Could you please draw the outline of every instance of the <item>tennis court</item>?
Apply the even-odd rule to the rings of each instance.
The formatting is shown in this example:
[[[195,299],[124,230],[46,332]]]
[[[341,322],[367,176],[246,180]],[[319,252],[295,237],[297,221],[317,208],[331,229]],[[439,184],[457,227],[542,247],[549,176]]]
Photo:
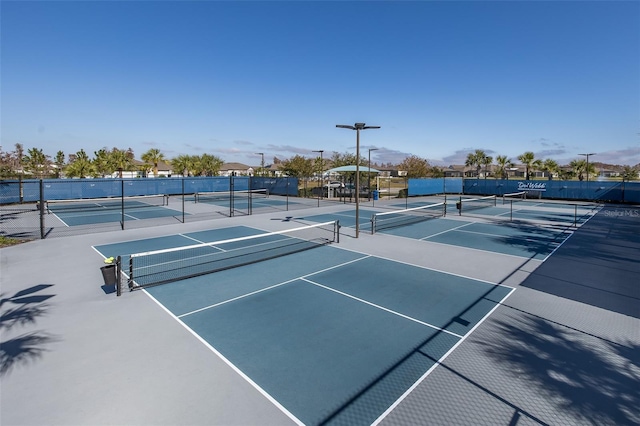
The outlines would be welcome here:
[[[202,275],[198,272],[185,279],[174,278],[171,283],[144,288],[149,295],[217,356],[226,362],[295,422],[307,424],[370,424],[381,418],[417,384],[426,378],[440,361],[449,355],[514,290],[510,287],[435,270],[340,248],[340,244],[320,245],[313,250],[302,250],[233,268],[222,267],[217,273]],[[266,232],[255,228],[236,226],[226,228],[104,245],[94,247],[104,256],[123,255],[125,266],[139,252],[158,252],[159,248],[184,247],[209,243],[227,260],[229,251],[239,250],[246,255],[243,246],[252,244]],[[289,234],[265,233],[272,237]],[[198,268],[187,260],[188,268]],[[172,254],[170,263],[179,258]]]
[[[316,210],[317,199],[310,210],[249,215],[137,228],[111,233],[87,231],[68,238],[45,239],[2,249],[2,340],[0,366],[2,424],[135,424],[139,425],[182,424],[250,425],[337,424],[402,426],[410,424],[502,425],[589,424],[639,424],[638,359],[640,313],[638,309],[638,206],[606,206],[581,226],[553,221],[510,220],[479,213],[501,207],[500,203],[458,215],[453,200],[444,217],[431,210],[402,226],[382,226],[353,238],[353,228],[344,225],[339,244],[319,244],[281,256],[282,245],[270,246],[277,236],[320,217],[354,226],[354,205],[333,203]],[[197,246],[203,241],[218,243],[194,257],[219,257],[218,272],[200,276],[199,264],[186,262],[186,272],[170,277],[171,283],[153,286],[155,268],[130,255]],[[143,287],[116,297],[102,280],[103,256],[123,255],[125,266],[133,259],[135,285]],[[267,259],[231,269],[223,262],[245,263],[244,239],[264,234]],[[392,211],[387,204],[404,204],[411,199],[361,205],[360,225],[370,225],[370,214]],[[555,236],[550,230],[565,230],[572,235],[545,258]],[[498,250],[526,242],[529,252],[492,252],[486,241],[494,241]],[[161,261],[181,260],[172,255]],[[530,210],[551,208],[527,206]]]
[[[477,220],[464,216],[459,216],[455,213],[455,203],[447,206],[447,217],[444,216],[444,202],[427,205],[414,204],[407,209],[386,211],[360,209],[360,231],[371,232],[372,225],[376,233],[380,233],[472,249],[539,260],[544,260],[572,234],[573,228],[553,225],[558,213],[554,212],[550,219],[546,212],[536,212],[550,223],[546,226],[531,222],[503,220],[496,222]],[[318,222],[338,219],[343,227],[355,227],[355,214],[354,210],[300,217],[300,220]],[[500,207],[489,205],[474,209],[482,212],[503,214],[505,210]]]
[[[223,191],[196,193],[192,199],[197,203],[205,203],[214,205],[228,209],[235,209],[249,212],[254,209],[265,208],[272,208],[282,210],[291,205],[299,204],[289,198],[270,194],[267,189],[256,189],[249,191],[241,191],[227,192]]]
[[[67,226],[76,226],[116,222],[168,217],[182,217],[182,212],[168,207],[169,197],[161,196],[144,196],[138,197],[86,199],[70,200],[55,200],[47,201],[46,206],[47,212]]]

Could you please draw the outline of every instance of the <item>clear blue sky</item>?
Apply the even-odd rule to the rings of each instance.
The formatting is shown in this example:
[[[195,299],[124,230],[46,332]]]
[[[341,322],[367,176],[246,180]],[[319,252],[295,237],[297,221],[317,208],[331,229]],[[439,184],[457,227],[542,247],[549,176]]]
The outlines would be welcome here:
[[[132,148],[138,158],[150,148],[159,148],[168,159],[181,154],[215,154],[227,162],[238,161],[252,166],[261,163],[257,152],[265,152],[265,163],[295,155],[316,156],[312,151],[355,152],[356,133],[334,125],[363,122],[383,128],[361,132],[361,154],[366,158],[370,147],[373,162],[398,162],[412,153],[440,165],[462,164],[468,152],[481,148],[491,155],[507,155],[514,159],[527,150],[564,164],[582,153],[598,153],[589,160],[634,165],[640,162],[640,2],[552,2],[152,2],[25,2],[1,1],[1,149],[11,151],[16,143],[38,148],[52,156],[60,149],[69,154],[83,148],[89,155],[103,147]]]

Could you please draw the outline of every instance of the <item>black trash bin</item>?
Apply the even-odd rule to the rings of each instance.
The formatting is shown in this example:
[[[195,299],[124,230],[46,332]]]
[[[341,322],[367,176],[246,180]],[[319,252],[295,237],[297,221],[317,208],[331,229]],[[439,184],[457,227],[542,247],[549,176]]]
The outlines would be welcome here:
[[[100,268],[103,276],[104,284],[105,285],[115,285],[117,282],[116,269],[116,265],[114,264],[109,264],[111,265],[107,265]]]

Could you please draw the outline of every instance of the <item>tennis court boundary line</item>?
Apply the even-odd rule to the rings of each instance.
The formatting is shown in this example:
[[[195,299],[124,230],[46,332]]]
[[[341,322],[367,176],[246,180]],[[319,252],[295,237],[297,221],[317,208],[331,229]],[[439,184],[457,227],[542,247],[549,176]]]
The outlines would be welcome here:
[[[446,358],[460,345],[470,336],[471,336],[480,325],[484,323],[489,316],[511,296],[516,289],[508,286],[503,286],[506,287],[511,288],[511,291],[503,297],[500,301],[496,302],[495,306],[485,314],[481,320],[473,327],[441,357],[409,388],[370,425],[373,426],[377,426],[389,414],[427,378],[437,367],[441,365]],[[497,284],[495,285],[502,286],[501,284]]]
[[[451,335],[458,338],[462,338],[463,336],[456,333],[451,332],[447,330],[425,322],[419,320],[409,316],[382,306],[349,294],[341,291],[319,283],[310,280],[306,278],[300,278],[300,280],[307,282],[311,284],[352,299],[365,304],[369,305],[373,307],[403,318],[434,329]]]
[[[430,267],[415,264],[405,261],[398,260],[391,258],[379,255],[374,255],[363,253],[359,251],[352,249],[341,247],[334,247],[338,249],[345,250],[372,257],[376,257],[382,259],[428,270],[444,274],[458,277],[489,284],[503,286],[509,288],[515,288],[513,287],[504,285],[498,282],[494,282],[482,279],[446,271]],[[534,261],[541,262],[538,260],[529,258],[525,258],[517,256],[512,256],[521,259],[527,259],[527,261]],[[412,239],[410,240],[417,241],[421,240]],[[496,254],[500,255],[500,253],[494,253]],[[494,252],[486,252],[488,253],[492,253]]]
[[[424,237],[420,239],[395,235],[391,235],[389,236],[408,239],[410,240],[424,242],[432,244],[442,245],[450,247],[454,247],[466,250],[470,250],[485,253],[493,254],[501,256],[504,256],[521,259],[533,259],[533,257],[528,257],[493,251],[469,247],[433,241],[426,240]],[[475,221],[471,224],[475,223],[486,224],[485,222],[475,222]],[[451,229],[451,231],[455,231],[455,229]],[[445,233],[449,231],[445,231]]]
[[[182,321],[154,297],[145,289],[143,289],[144,293],[162,309],[173,318],[202,344],[217,356],[235,372],[255,389],[284,414],[299,426],[305,426],[305,424],[301,421],[281,404],[272,396],[255,382],[227,358]]]

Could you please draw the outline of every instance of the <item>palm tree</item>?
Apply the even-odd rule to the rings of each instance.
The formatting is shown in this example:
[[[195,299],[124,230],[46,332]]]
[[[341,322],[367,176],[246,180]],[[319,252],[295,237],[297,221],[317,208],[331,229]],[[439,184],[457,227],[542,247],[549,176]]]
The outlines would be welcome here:
[[[206,176],[217,176],[221,167],[223,164],[223,160],[219,157],[208,154],[201,154],[200,159],[201,172]]]
[[[133,153],[130,149],[127,151],[123,151],[117,148],[113,148],[109,155],[110,159],[110,164],[112,165],[113,169],[118,171],[120,179],[123,177],[123,171],[129,171],[134,169],[133,158]]]
[[[557,162],[551,159],[547,159],[542,163],[541,168],[542,170],[548,173],[548,179],[552,181],[553,174],[558,172],[559,170],[559,166]]]
[[[503,179],[508,179],[508,174],[507,169],[513,167],[513,163],[511,159],[504,155],[500,155],[496,157],[497,167],[496,180],[499,176]]]
[[[541,163],[540,160],[535,160],[535,155],[532,151],[528,151],[517,157],[520,162],[525,166],[525,180],[530,180],[530,172],[540,167]]]
[[[471,167],[476,166],[477,179],[479,179],[480,172],[481,168],[481,164],[484,164],[485,159],[487,156],[483,150],[476,149],[474,153],[468,153],[465,163],[466,167]]]
[[[153,171],[154,177],[158,177],[158,164],[160,161],[164,161],[164,154],[161,153],[159,149],[153,148],[150,149],[141,156],[141,158],[144,162],[149,164],[153,166]]]
[[[577,160],[572,160],[570,163],[573,173],[581,182],[584,178],[583,173],[585,171],[586,167],[586,161],[581,159]]]
[[[65,170],[65,174],[70,177],[77,177],[82,178],[94,175],[94,167],[88,156],[85,151],[82,149],[75,154],[70,155],[70,161]]]
[[[183,176],[189,176],[192,170],[192,157],[188,155],[179,155],[171,160],[172,168],[174,172]]]

